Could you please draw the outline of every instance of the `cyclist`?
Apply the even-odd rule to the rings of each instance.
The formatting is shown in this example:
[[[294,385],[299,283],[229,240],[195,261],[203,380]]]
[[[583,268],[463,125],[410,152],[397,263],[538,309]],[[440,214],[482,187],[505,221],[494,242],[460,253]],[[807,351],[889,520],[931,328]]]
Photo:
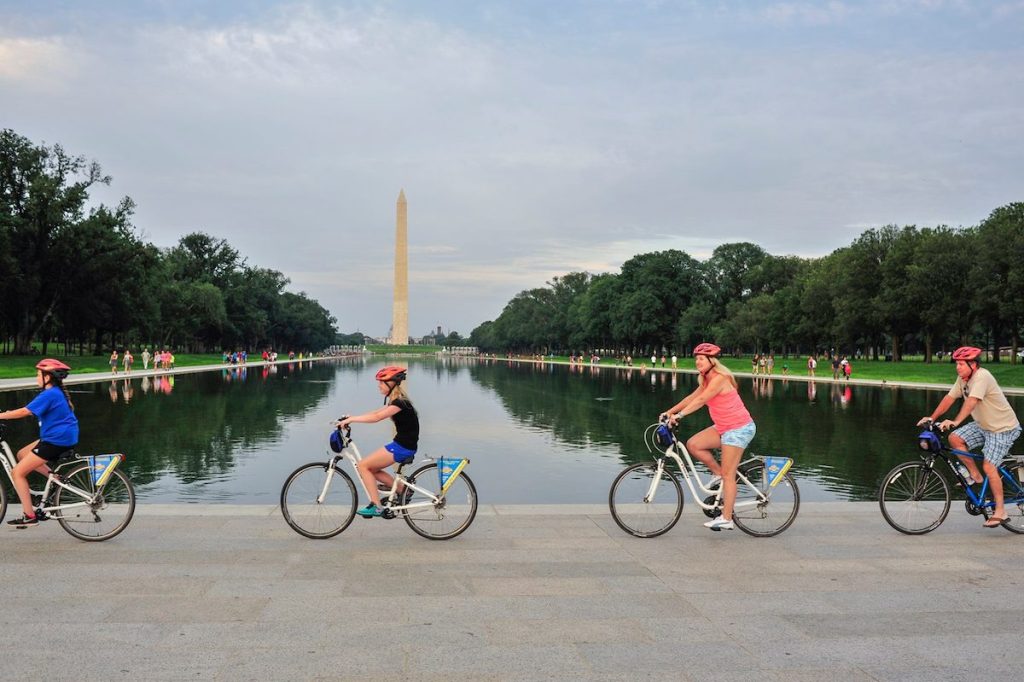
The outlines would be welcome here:
[[[358,472],[370,497],[370,504],[356,512],[366,518],[378,516],[382,513],[377,481],[390,488],[395,480],[385,469],[395,463],[407,463],[414,458],[418,443],[419,429],[418,415],[401,383],[407,378],[406,367],[388,366],[377,372],[378,389],[385,398],[384,406],[378,410],[357,416],[346,417],[337,423],[340,428],[352,423],[376,423],[390,417],[394,423],[396,431],[393,441],[362,459],[358,466]]]
[[[18,463],[12,471],[12,478],[23,509],[23,517],[8,522],[12,527],[25,528],[38,524],[36,512],[33,508],[27,475],[33,470],[47,477],[50,473],[49,465],[59,459],[63,453],[77,445],[79,436],[78,421],[73,412],[74,408],[63,382],[70,371],[69,366],[55,359],[45,359],[36,364],[36,383],[43,390],[25,407],[0,413],[0,419],[10,420],[33,416],[37,418],[40,428],[40,438],[22,448],[17,454]]]
[[[722,482],[723,507],[721,516],[705,523],[704,526],[716,531],[733,529],[733,509],[737,492],[736,473],[742,454],[756,433],[756,426],[739,396],[737,382],[731,371],[718,360],[722,349],[711,343],[700,343],[693,352],[699,373],[697,389],[663,414],[674,424],[681,417],[695,412],[707,405],[714,425],[690,437],[685,448],[712,471],[711,487]],[[721,466],[716,462],[711,451],[716,448],[722,449]]]
[[[984,475],[988,478],[995,507],[992,516],[983,523],[984,527],[995,528],[1008,518],[1004,507],[1003,488],[997,467],[1021,433],[1020,423],[992,374],[980,366],[981,348],[965,346],[959,348],[953,353],[958,379],[930,416],[918,421],[919,426],[929,421],[935,421],[949,410],[957,400],[963,398],[963,405],[954,419],[941,421],[938,425],[941,430],[956,429],[949,435],[949,443],[955,449],[967,451],[982,447]],[[973,457],[958,456],[972,477],[967,483],[981,483],[983,478]],[[961,426],[968,416],[973,417],[973,421]]]

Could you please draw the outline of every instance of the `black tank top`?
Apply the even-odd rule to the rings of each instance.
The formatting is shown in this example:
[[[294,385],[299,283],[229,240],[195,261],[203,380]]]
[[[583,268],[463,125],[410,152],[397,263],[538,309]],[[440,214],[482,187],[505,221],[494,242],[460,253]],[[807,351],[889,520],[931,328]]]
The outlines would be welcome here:
[[[410,450],[416,450],[418,445],[419,425],[417,412],[410,401],[402,399],[395,399],[390,404],[399,408],[399,412],[395,413],[391,418],[396,428],[395,442],[399,445]]]

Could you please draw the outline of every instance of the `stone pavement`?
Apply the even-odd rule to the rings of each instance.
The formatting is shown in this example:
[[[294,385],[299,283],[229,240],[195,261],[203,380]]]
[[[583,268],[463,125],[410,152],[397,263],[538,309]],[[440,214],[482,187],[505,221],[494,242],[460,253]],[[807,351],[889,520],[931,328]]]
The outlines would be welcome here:
[[[776,538],[755,539],[736,531],[711,534],[698,525],[706,518],[690,506],[675,529],[658,539],[640,540],[620,532],[603,506],[483,506],[473,526],[462,537],[442,543],[423,540],[398,520],[356,520],[340,537],[311,541],[290,531],[275,508],[220,505],[140,505],[133,523],[121,536],[105,543],[79,543],[52,522],[27,530],[0,529],[0,563],[8,576],[0,616],[0,679],[201,680],[727,680],[960,680],[972,677],[1021,679],[1020,645],[1024,620],[1024,538],[1001,529],[987,530],[955,505],[943,527],[923,537],[902,536],[885,525],[874,503],[805,503],[794,526]]]

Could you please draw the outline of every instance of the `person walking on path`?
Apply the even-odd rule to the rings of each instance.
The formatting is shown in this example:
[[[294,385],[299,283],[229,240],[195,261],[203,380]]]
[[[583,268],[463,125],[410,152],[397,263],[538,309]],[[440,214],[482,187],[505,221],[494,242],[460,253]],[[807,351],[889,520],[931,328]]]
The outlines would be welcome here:
[[[811,377],[815,377],[815,373],[817,362],[813,355],[808,357],[807,366],[808,375]]]
[[[831,360],[831,364],[833,376],[833,380],[838,380],[840,371],[840,363],[838,355],[832,355]]]
[[[995,507],[992,515],[982,524],[988,528],[997,527],[1008,518],[1004,504],[1002,481],[997,468],[1021,433],[1021,427],[1018,419],[992,374],[980,366],[981,348],[965,346],[959,348],[953,353],[958,379],[930,416],[921,419],[917,425],[934,422],[951,408],[957,400],[963,399],[963,404],[953,420],[946,419],[938,424],[941,430],[955,429],[949,436],[949,443],[955,449],[967,451],[982,447],[984,474],[988,479]],[[965,456],[958,456],[972,478],[968,483],[980,483],[983,479],[973,458]],[[969,415],[974,421],[963,424]]]
[[[17,452],[18,463],[10,473],[23,510],[23,517],[7,522],[18,529],[36,526],[38,522],[36,511],[32,505],[31,493],[27,477],[30,472],[35,471],[45,476],[50,474],[50,465],[60,459],[61,455],[78,444],[79,426],[70,397],[62,383],[70,371],[69,366],[55,359],[45,359],[36,364],[36,382],[42,391],[23,408],[0,412],[0,419],[5,420],[34,417],[39,421],[40,437]]]
[[[135,357],[131,354],[130,349],[126,348],[123,355],[123,365],[125,373],[127,374],[131,372],[132,366]]]
[[[671,367],[674,369],[678,368],[677,367],[677,362],[678,358],[676,354],[671,355]]]
[[[118,354],[115,348],[110,355],[109,361],[109,365],[113,374],[117,374],[118,368]]]
[[[682,417],[693,413],[707,405],[713,425],[690,437],[686,444],[687,450],[704,464],[714,476],[708,487],[713,487],[719,480],[723,488],[723,506],[721,516],[705,523],[704,526],[714,531],[734,529],[733,512],[737,492],[736,473],[743,452],[756,434],[756,426],[738,394],[738,385],[734,376],[718,359],[722,350],[712,343],[701,343],[693,351],[698,372],[698,389],[663,413],[673,425]],[[711,450],[721,448],[721,466],[715,461]]]
[[[144,370],[148,370],[149,362],[151,356],[147,346],[147,348],[145,348],[141,355],[144,367]]]
[[[378,389],[385,398],[385,405],[379,409],[362,415],[346,417],[338,421],[338,427],[343,428],[352,423],[376,423],[388,418],[393,421],[396,431],[393,441],[359,461],[358,472],[370,497],[370,504],[356,512],[366,518],[381,516],[382,512],[377,482],[381,482],[389,488],[393,485],[394,479],[385,469],[393,464],[410,462],[414,457],[418,446],[419,428],[418,414],[401,384],[408,377],[404,367],[388,366],[377,372]]]

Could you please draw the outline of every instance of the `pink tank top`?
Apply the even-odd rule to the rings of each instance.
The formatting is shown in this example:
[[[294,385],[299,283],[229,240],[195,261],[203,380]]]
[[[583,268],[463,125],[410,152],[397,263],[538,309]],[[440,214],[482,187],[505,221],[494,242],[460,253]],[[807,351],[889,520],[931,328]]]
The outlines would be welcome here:
[[[737,391],[732,390],[727,392],[720,393],[707,401],[706,404],[709,410],[715,429],[720,435],[728,431],[744,426],[753,420],[743,403]]]

